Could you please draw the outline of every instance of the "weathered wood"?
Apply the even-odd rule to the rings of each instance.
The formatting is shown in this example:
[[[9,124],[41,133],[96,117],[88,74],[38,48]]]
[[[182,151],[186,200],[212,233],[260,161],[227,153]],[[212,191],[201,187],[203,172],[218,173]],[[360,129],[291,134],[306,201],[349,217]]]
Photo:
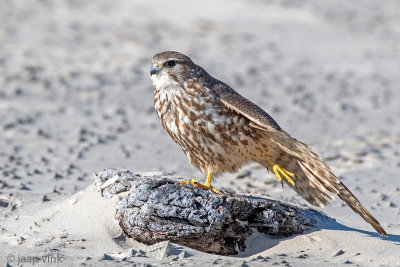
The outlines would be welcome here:
[[[318,217],[322,216],[316,210],[306,209],[284,203],[276,200],[240,195],[225,189],[221,190],[221,194],[216,194],[210,191],[198,189],[189,185],[180,186],[178,180],[170,174],[152,173],[133,173],[127,170],[107,169],[95,175],[97,187],[102,191],[103,197],[109,198],[117,194],[121,195],[118,202],[116,216],[126,234],[143,243],[150,244],[167,240],[205,252],[226,255],[232,255],[245,250],[245,240],[257,230],[268,235],[277,236],[289,236],[295,234],[300,234],[315,227]]]

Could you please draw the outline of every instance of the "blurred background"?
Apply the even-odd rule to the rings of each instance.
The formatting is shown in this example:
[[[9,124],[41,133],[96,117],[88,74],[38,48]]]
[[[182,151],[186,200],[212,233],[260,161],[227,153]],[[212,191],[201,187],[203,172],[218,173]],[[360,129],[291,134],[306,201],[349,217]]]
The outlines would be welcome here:
[[[203,175],[191,167],[184,154],[163,129],[154,111],[153,92],[149,72],[152,55],[163,50],[175,50],[185,53],[215,77],[225,82],[269,112],[286,131],[315,148],[321,154],[356,195],[371,193],[370,207],[382,203],[394,211],[393,216],[400,213],[396,201],[379,192],[399,192],[398,174],[400,169],[400,1],[321,1],[317,0],[295,1],[220,0],[216,1],[154,1],[14,0],[0,2],[0,194],[25,198],[30,195],[51,199],[58,195],[69,195],[93,182],[92,173],[111,167],[125,168],[135,171],[170,171],[191,177]],[[275,177],[249,164],[238,174],[229,174],[216,181],[216,186],[230,186],[241,191],[295,198],[290,189],[282,190]]]

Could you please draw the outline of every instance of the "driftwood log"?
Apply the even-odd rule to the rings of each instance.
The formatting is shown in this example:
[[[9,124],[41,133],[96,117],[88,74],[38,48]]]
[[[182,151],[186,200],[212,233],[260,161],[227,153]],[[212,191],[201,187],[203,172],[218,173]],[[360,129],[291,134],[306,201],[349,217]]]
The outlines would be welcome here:
[[[245,240],[256,231],[273,236],[289,236],[295,234],[300,234],[315,227],[322,215],[314,210],[302,208],[284,203],[276,200],[240,195],[226,189],[221,190],[220,195],[207,190],[202,190],[189,185],[179,186],[179,180],[184,180],[166,173],[135,173],[125,170],[107,169],[95,175],[96,185],[102,193],[102,197],[109,198],[115,195],[119,196],[116,215],[120,225],[126,234],[138,241],[149,245],[166,240],[205,252],[223,255],[233,255],[245,250]]]

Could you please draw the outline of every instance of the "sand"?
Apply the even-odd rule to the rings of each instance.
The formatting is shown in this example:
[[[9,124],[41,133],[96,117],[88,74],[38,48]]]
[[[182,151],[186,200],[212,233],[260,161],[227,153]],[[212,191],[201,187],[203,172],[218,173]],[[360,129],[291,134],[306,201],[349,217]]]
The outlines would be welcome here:
[[[395,1],[254,1],[134,1],[46,1],[18,0],[1,2],[0,8],[0,263],[7,265],[7,256],[12,255],[10,265],[16,267],[18,259],[27,261],[32,257],[41,257],[42,262],[49,255],[64,260],[57,265],[112,265],[265,266],[271,265],[308,266],[328,266],[349,264],[363,266],[400,266],[400,75],[400,56],[399,3]],[[200,172],[192,168],[183,153],[163,129],[154,111],[149,69],[152,55],[162,50],[176,50],[187,54],[197,63],[269,112],[284,129],[319,152],[338,176],[379,220],[389,234],[388,238],[379,237],[368,224],[339,200],[323,211],[339,223],[334,225],[323,225],[316,231],[289,238],[273,239],[259,235],[249,242],[247,252],[234,257],[209,255],[167,242],[148,247],[123,237],[115,223],[111,202],[102,201],[93,187],[93,173],[109,167],[129,169],[133,171],[167,171],[190,177],[203,177]],[[272,197],[295,203],[307,204],[288,187],[282,188],[274,176],[255,164],[249,164],[236,174],[227,174],[215,180],[215,187],[228,187],[243,193]]]

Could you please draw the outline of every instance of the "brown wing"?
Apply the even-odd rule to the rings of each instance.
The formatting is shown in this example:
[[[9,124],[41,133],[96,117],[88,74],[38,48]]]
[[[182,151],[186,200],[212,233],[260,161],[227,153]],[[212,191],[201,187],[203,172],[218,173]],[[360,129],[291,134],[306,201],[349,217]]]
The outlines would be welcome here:
[[[249,100],[239,94],[228,86],[222,83],[216,83],[212,88],[223,104],[230,109],[242,115],[251,121],[250,126],[268,131],[280,131],[281,129],[274,119],[266,112],[261,108]]]

